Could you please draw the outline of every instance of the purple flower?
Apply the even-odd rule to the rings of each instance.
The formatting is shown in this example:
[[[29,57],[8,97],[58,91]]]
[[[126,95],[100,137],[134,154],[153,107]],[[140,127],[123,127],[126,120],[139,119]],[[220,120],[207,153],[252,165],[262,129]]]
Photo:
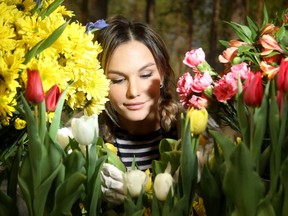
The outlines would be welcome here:
[[[90,22],[86,24],[86,31],[85,31],[86,33],[91,32],[93,32],[100,29],[107,27],[108,25],[105,21],[104,19],[99,19],[101,20],[98,20],[94,23]]]

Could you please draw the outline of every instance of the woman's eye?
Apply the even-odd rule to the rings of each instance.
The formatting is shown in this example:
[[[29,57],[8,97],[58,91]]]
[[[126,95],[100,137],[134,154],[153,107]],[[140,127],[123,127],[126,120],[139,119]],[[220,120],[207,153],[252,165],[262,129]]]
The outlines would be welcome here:
[[[123,78],[119,79],[111,79],[110,83],[113,84],[118,84],[124,82],[125,79]]]
[[[148,78],[152,76],[152,71],[151,73],[146,73],[139,76],[142,78]]]

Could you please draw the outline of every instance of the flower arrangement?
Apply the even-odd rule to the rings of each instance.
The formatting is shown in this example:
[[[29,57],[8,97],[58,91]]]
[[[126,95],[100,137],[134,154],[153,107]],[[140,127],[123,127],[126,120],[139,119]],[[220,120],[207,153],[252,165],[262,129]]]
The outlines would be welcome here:
[[[109,88],[109,81],[104,74],[97,57],[102,50],[101,46],[93,40],[94,36],[88,28],[75,21],[75,22],[68,21],[74,14],[61,5],[63,1],[59,0],[35,1],[29,0],[19,1],[0,1],[1,24],[0,75],[1,80],[0,101],[0,130],[1,140],[10,145],[1,145],[0,160],[0,204],[0,215],[19,215],[26,213],[30,215],[67,215],[74,211],[76,215],[82,212],[91,212],[96,213],[100,209],[99,204],[101,196],[99,170],[105,156],[98,160],[96,149],[96,142],[102,148],[104,141],[98,137],[97,129],[98,125],[92,124],[86,132],[85,140],[74,137],[70,139],[71,146],[69,154],[61,148],[57,129],[61,128],[63,114],[79,109],[84,110],[84,116],[92,121],[97,122],[95,118],[104,108]],[[95,22],[92,31],[103,27],[103,21],[98,26]],[[73,126],[79,131],[78,121],[74,120]],[[22,131],[15,137],[15,129]],[[23,204],[22,209],[18,202]],[[85,147],[89,142],[90,146]]]
[[[21,107],[20,92],[24,92],[26,88],[27,74],[25,69],[38,69],[43,83],[43,88],[44,92],[48,91],[55,83],[62,92],[70,84],[65,100],[65,106],[70,109],[84,109],[86,115],[98,114],[102,111],[107,100],[108,82],[104,75],[96,56],[103,50],[97,42],[93,42],[93,34],[89,32],[85,33],[86,27],[77,22],[68,21],[74,14],[61,5],[62,1],[58,0],[38,1],[29,0],[19,1],[8,1],[0,0],[1,21],[1,49],[0,56],[1,62],[0,75],[1,79],[0,104],[0,110],[1,126],[3,127],[14,124],[16,118],[19,117],[19,107]]]
[[[262,25],[258,27],[256,23],[248,17],[247,26],[232,22],[227,23],[235,32],[239,39],[221,42],[226,48],[219,57],[219,61],[224,64],[223,70],[220,74],[213,70],[205,59],[205,52],[200,48],[187,52],[183,63],[191,68],[192,72],[188,72],[179,78],[177,91],[180,95],[180,100],[186,109],[207,109],[211,117],[217,121],[219,128],[209,131],[210,136],[214,139],[215,143],[212,155],[205,162],[198,191],[203,200],[207,215],[284,215],[288,213],[287,202],[288,163],[287,108],[288,103],[287,88],[288,77],[287,64],[288,45],[287,40],[287,10],[280,14],[274,21],[270,21],[265,7],[264,9],[264,17]],[[220,130],[224,125],[233,129],[234,133],[227,135],[224,131]]]

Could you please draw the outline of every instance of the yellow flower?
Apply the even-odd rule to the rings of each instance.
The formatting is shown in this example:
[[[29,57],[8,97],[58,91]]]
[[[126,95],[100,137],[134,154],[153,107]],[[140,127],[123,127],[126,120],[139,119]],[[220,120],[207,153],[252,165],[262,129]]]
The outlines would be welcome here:
[[[26,121],[19,118],[16,118],[15,122],[14,123],[14,127],[18,130],[20,130],[26,127]]]
[[[117,155],[117,149],[113,144],[109,143],[105,143],[105,144],[107,147],[109,149],[114,153]]]
[[[152,177],[149,169],[146,169],[145,172],[148,176],[148,181],[146,185],[145,192],[150,193],[152,193]]]
[[[192,135],[198,135],[205,131],[207,125],[208,119],[208,113],[206,109],[204,108],[200,109],[196,109],[192,108],[188,111],[187,116],[190,121],[190,128]]]
[[[206,216],[206,213],[204,203],[202,198],[200,196],[197,200],[193,201],[193,207],[196,212],[198,216]]]

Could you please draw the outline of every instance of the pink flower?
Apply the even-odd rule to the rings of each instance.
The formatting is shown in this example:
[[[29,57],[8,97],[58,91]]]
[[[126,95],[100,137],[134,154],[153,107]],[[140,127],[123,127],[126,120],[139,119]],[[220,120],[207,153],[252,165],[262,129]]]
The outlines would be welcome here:
[[[246,80],[248,77],[249,72],[250,74],[250,69],[248,68],[248,64],[244,62],[241,63],[236,65],[234,65],[231,67],[231,71],[233,75],[237,80],[238,78],[238,73],[240,76],[241,80]]]
[[[212,79],[209,73],[210,72],[206,72],[202,74],[199,74],[199,73],[194,76],[194,80],[192,84],[191,89],[195,92],[199,92],[197,93],[203,92],[206,88],[210,86],[212,82]]]
[[[286,92],[288,91],[288,60],[287,60],[283,58],[281,61],[280,66],[279,72],[277,78],[277,89],[281,91]]]
[[[238,49],[237,47],[230,47],[228,48],[222,52],[222,55],[219,55],[218,59],[220,62],[221,63],[228,63],[232,61],[234,57],[238,56],[237,55]]]
[[[235,96],[238,90],[238,85],[237,78],[236,80],[232,73],[229,73],[225,75],[215,84],[213,91],[214,96],[215,95],[217,100],[220,102],[225,102]]]
[[[199,49],[194,49],[188,52],[186,52],[185,57],[183,61],[184,64],[192,68],[195,67],[196,67],[204,62],[205,62],[205,54],[202,48],[197,48]]]
[[[204,96],[202,96],[192,95],[191,99],[188,101],[187,106],[189,107],[193,107],[197,109],[199,109],[206,108],[208,104],[208,101],[206,97]]]
[[[251,73],[245,83],[243,90],[243,97],[245,104],[247,104],[249,106],[256,107],[260,106],[262,101],[263,95],[262,76],[261,72],[258,72],[254,75],[255,74]]]
[[[180,94],[180,97],[187,97],[192,91],[191,87],[193,82],[193,78],[189,72],[187,72],[183,74],[178,80],[176,91]]]

